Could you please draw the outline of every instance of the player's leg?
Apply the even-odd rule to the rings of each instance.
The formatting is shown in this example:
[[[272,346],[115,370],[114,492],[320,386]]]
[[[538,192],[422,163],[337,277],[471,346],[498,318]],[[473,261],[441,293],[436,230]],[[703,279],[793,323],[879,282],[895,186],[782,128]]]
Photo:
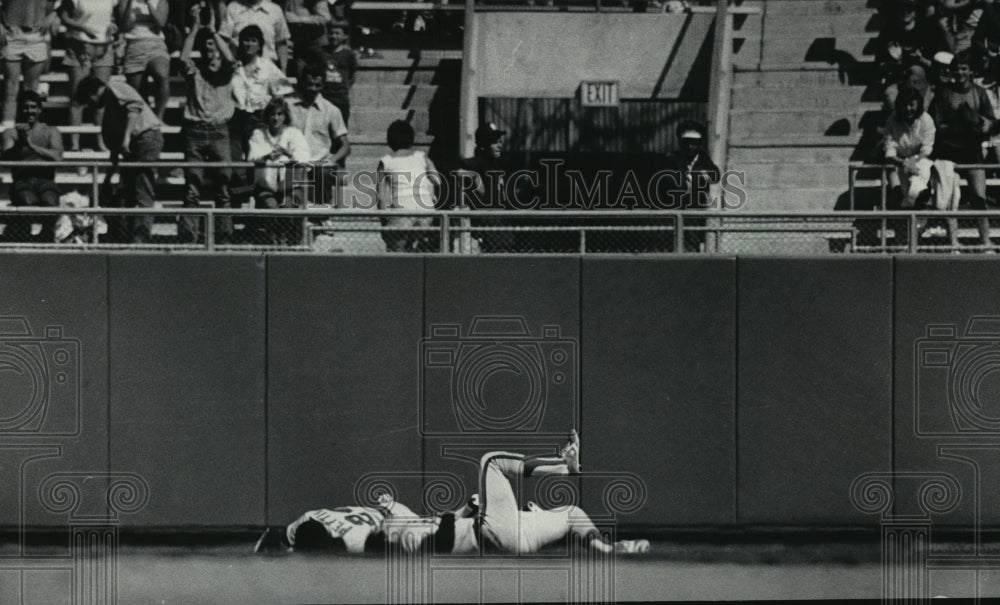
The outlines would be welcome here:
[[[535,540],[525,540],[516,496],[511,484],[511,479],[519,480],[523,477],[553,475],[568,475],[579,471],[579,438],[574,429],[571,434],[568,443],[561,449],[559,457],[526,457],[521,454],[505,452],[492,452],[482,457],[480,469],[480,492],[482,500],[480,514],[480,524],[483,537],[502,550],[508,552],[528,552]]]
[[[607,554],[614,552],[634,554],[649,552],[649,542],[645,540],[623,540],[612,543],[606,541],[588,515],[579,506],[571,505],[550,510],[539,509],[536,504],[534,509],[521,513],[521,522],[524,538],[527,542],[531,552],[535,552],[547,546],[561,542],[568,534],[580,540],[591,549]]]
[[[577,432],[573,429],[566,444],[561,448],[559,456],[538,456],[528,457],[518,454],[508,454],[497,458],[493,461],[501,472],[509,479],[525,477],[539,477],[551,475],[564,475],[579,474],[581,469],[579,462],[580,442]]]

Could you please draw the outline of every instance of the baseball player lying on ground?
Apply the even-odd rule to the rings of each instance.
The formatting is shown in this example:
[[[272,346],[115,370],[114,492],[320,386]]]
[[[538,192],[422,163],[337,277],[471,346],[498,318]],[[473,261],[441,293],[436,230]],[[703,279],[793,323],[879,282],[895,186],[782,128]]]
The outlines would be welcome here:
[[[478,553],[480,549],[521,554],[533,553],[558,542],[571,534],[585,541],[592,549],[606,553],[646,553],[650,549],[648,540],[624,540],[613,543],[606,542],[585,512],[574,504],[546,511],[530,501],[525,510],[520,510],[510,481],[515,478],[579,474],[579,437],[574,429],[558,457],[530,457],[508,452],[490,452],[481,459],[479,489],[483,496],[481,505],[477,494],[458,510],[427,517],[420,517],[407,507],[386,495],[380,496],[378,508],[353,506],[307,512],[290,524],[280,537],[281,545],[296,551],[345,551],[349,553],[381,552],[387,542],[391,549],[409,552],[430,548],[436,553],[467,554]],[[254,551],[277,545],[266,531]]]

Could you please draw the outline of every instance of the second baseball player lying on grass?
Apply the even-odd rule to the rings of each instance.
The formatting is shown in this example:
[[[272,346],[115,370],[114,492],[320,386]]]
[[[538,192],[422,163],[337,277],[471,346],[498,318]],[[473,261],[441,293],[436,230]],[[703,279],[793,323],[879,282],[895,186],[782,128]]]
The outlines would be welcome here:
[[[491,452],[481,458],[479,484],[482,503],[476,495],[461,509],[429,517],[420,517],[407,507],[384,495],[379,500],[379,508],[355,506],[308,511],[288,526],[281,537],[282,543],[296,551],[346,551],[350,553],[378,552],[388,543],[391,550],[410,552],[430,549],[437,553],[466,554],[478,553],[480,549],[522,554],[537,552],[546,546],[555,544],[571,534],[586,541],[590,548],[605,553],[646,553],[650,549],[648,540],[625,540],[607,543],[585,512],[574,504],[547,511],[530,502],[525,511],[519,508],[510,480],[515,478],[579,474],[579,438],[574,430],[558,457],[530,457],[508,452]],[[258,545],[259,551],[269,538],[266,533]]]

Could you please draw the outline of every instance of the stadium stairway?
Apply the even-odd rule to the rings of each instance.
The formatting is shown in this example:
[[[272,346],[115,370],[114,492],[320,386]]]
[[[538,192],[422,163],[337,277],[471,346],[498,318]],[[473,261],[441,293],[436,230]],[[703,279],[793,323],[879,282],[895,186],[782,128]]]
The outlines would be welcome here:
[[[878,0],[764,0],[754,3],[763,9],[760,15],[751,16],[736,31],[734,42],[734,72],[728,146],[728,169],[746,172],[747,210],[762,212],[823,211],[849,208],[847,162],[867,158],[877,140],[876,130],[881,120],[881,97],[874,60],[875,41],[879,30]],[[832,234],[816,233],[811,236],[802,235],[794,244],[797,252],[828,252],[833,242]],[[746,235],[738,243],[739,250],[767,251],[767,236],[760,242]],[[859,207],[870,207],[873,190],[855,203]]]
[[[378,57],[359,59],[359,70],[352,92],[352,109],[349,128],[352,152],[347,161],[348,173],[376,169],[378,158],[389,151],[386,145],[386,129],[393,120],[404,119],[410,121],[416,132],[415,147],[428,150],[437,163],[447,167],[457,145],[461,59],[461,50],[423,49],[378,48]],[[73,127],[69,126],[69,95],[68,76],[62,62],[64,52],[58,42],[53,50],[50,69],[41,77],[49,89],[42,120],[59,127],[64,136],[64,144],[68,150],[72,133],[81,133],[81,152],[66,152],[66,160],[89,161],[107,159],[108,153],[97,151],[98,127],[89,122]],[[184,80],[179,75],[178,53],[174,53],[171,83],[171,95],[165,117],[165,147],[161,158],[165,161],[182,161],[184,144],[180,133],[184,106]],[[175,207],[182,205],[184,181],[179,169],[162,169],[157,184],[158,206]],[[57,171],[57,182],[64,192],[74,189],[90,196],[92,177],[81,170],[69,168]],[[0,176],[0,206],[9,203],[10,172],[4,170]],[[344,193],[349,201],[354,190],[350,183]],[[376,244],[371,237],[361,237],[369,241],[366,248]],[[169,228],[157,230],[169,236]],[[113,75],[113,79],[123,80],[122,75]],[[409,39],[417,47],[420,40]]]

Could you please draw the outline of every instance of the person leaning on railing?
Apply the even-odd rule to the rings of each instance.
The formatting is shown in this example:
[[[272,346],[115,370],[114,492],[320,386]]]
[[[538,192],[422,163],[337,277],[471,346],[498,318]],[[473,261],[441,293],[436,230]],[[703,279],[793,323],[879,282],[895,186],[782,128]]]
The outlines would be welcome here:
[[[254,194],[257,208],[274,209],[283,207],[302,206],[302,199],[294,199],[301,195],[301,191],[287,183],[288,165],[309,162],[309,146],[302,132],[291,125],[290,113],[283,98],[275,98],[263,109],[265,126],[254,131],[250,141],[246,160],[262,164],[256,171]],[[299,231],[300,223],[298,219],[289,220],[262,219],[263,233],[252,233],[251,238],[263,237],[263,243],[278,245],[296,244],[301,236]],[[256,232],[255,221],[248,221],[247,229]]]
[[[934,148],[936,128],[933,119],[925,112],[923,95],[913,88],[904,87],[896,97],[894,111],[885,124],[884,150],[886,163],[893,165],[896,169],[889,172],[890,189],[888,203],[890,209],[911,209],[919,205],[918,200],[927,198],[930,192],[929,187],[933,163],[930,157]]]
[[[155,201],[155,169],[151,167],[136,167],[121,169],[121,195],[109,195],[113,176],[118,170],[119,157],[124,156],[128,162],[154,162],[159,160],[164,143],[161,122],[138,92],[126,83],[115,81],[105,83],[95,76],[89,76],[80,81],[75,100],[81,105],[105,109],[100,133],[109,150],[112,167],[106,175],[101,202],[103,206],[118,206],[124,201],[126,207],[152,208]],[[127,221],[109,221],[109,234],[114,242],[147,243],[150,238],[153,216],[147,214],[130,217]]]
[[[58,161],[62,159],[63,150],[62,137],[57,129],[40,121],[43,101],[37,92],[24,89],[18,96],[17,103],[19,120],[15,127],[5,131],[2,136],[2,159],[16,161]],[[55,169],[42,166],[14,167],[12,171],[13,182],[10,192],[12,206],[16,207],[33,206],[55,207],[59,205],[60,192],[55,183]],[[22,217],[12,216],[6,223],[2,236],[3,241],[31,241],[31,221]],[[37,241],[49,243],[54,241],[54,215],[44,215],[37,218],[42,227]]]
[[[331,191],[340,191],[342,186],[340,167],[350,152],[347,128],[339,109],[321,95],[325,85],[326,65],[319,63],[309,63],[304,69],[297,83],[297,93],[286,98],[292,126],[302,131],[308,143],[313,185],[312,199],[302,201],[316,203],[326,203],[332,199],[339,200],[339,196],[331,197]]]

